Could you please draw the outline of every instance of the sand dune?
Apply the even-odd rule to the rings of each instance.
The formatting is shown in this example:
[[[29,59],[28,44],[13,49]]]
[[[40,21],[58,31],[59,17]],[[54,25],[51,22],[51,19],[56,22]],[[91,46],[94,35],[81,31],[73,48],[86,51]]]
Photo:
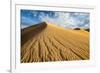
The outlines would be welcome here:
[[[41,23],[39,24],[41,25],[31,26],[22,30],[21,31],[21,63],[25,63],[38,62],[57,61],[65,61],[82,60],[88,60],[89,58],[89,32],[88,32],[84,30],[77,30],[65,29],[52,24],[46,23],[45,22]]]

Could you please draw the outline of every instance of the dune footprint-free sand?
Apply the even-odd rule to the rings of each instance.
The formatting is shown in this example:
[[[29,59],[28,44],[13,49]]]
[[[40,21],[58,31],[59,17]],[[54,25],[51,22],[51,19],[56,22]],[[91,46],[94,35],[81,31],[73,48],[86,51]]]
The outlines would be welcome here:
[[[89,58],[89,32],[88,32],[84,30],[79,30],[67,29],[57,26],[56,25],[44,22],[36,25],[35,25],[22,29],[21,30],[21,63],[27,63],[38,62],[42,62],[59,61],[66,61],[83,60],[88,60]]]

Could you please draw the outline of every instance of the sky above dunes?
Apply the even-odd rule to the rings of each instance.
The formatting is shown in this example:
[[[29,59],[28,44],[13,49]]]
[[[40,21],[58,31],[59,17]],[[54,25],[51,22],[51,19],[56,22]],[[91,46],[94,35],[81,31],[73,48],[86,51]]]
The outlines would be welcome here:
[[[67,12],[59,11],[61,12],[57,11],[46,11],[32,10],[21,10],[20,14],[21,22],[21,28],[25,28],[30,26],[33,25],[43,22],[46,22],[56,25],[66,28],[89,28],[90,20],[90,14],[89,13],[79,12]]]

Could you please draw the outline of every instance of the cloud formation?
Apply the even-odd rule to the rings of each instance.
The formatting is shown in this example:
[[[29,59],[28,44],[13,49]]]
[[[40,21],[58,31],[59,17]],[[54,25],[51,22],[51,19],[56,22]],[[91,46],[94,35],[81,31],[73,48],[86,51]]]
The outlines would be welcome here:
[[[22,28],[25,28],[25,25],[27,27],[31,25],[38,24],[36,23],[45,22],[43,21],[47,22],[60,26],[66,28],[77,28],[75,27],[84,28],[89,28],[90,20],[90,18],[89,13],[79,12],[64,12],[60,11],[62,12],[48,11],[38,11],[34,10],[36,11],[32,10],[21,10],[21,24]]]

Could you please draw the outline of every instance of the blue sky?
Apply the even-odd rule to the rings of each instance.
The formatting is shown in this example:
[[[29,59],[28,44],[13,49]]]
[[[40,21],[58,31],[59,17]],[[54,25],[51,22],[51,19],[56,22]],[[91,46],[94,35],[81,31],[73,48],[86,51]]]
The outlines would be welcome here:
[[[81,28],[89,28],[90,20],[90,14],[89,13],[79,12],[66,12],[60,11],[62,12],[56,11],[46,11],[32,10],[21,10],[20,14],[21,18],[21,28],[25,28],[30,26],[33,25],[43,22],[48,22],[52,24],[53,24],[66,28],[78,28],[76,27]]]

